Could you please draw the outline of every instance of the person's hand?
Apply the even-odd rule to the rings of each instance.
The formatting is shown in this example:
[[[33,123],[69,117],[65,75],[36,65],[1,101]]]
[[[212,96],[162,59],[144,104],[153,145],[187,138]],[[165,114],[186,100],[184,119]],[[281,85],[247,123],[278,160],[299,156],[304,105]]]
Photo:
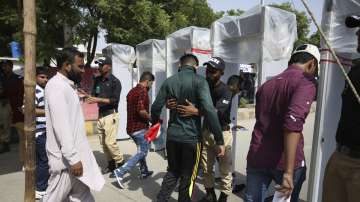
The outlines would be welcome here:
[[[279,185],[275,187],[275,189],[283,194],[286,199],[288,199],[291,195],[294,188],[293,181],[293,174],[291,173],[286,173],[286,171],[283,175],[283,178],[282,185]]]
[[[216,151],[217,158],[218,157],[223,157],[225,154],[225,149],[224,145],[216,145],[216,149],[215,147]]]
[[[171,110],[176,109],[177,105],[176,99],[170,98],[172,99],[167,100],[166,107],[167,108]]]
[[[70,167],[70,173],[75,176],[78,177],[82,176],[83,172],[83,167],[81,161],[78,162]]]
[[[89,94],[85,91],[82,89],[78,88],[77,91],[80,98],[87,98],[91,97],[90,94]]]
[[[87,98],[86,97],[86,101],[85,99],[86,103],[91,104],[100,102],[99,101],[99,99],[95,97],[91,97],[91,96]]]
[[[188,105],[178,105],[177,109],[180,114],[181,117],[185,117],[196,116],[199,114],[198,110],[192,103],[187,100],[186,99],[186,104]]]

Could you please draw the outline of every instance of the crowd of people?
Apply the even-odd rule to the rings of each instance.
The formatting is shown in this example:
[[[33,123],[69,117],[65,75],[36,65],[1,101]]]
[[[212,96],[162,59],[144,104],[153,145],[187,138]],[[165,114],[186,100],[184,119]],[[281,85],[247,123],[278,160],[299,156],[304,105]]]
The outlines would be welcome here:
[[[85,70],[84,63],[84,55],[75,48],[63,48],[56,56],[57,72],[50,80],[48,69],[43,67],[36,67],[35,111],[36,119],[35,142],[36,146],[36,198],[46,202],[63,201],[95,201],[90,190],[100,191],[105,183],[103,174],[108,173],[115,178],[120,188],[125,189],[123,177],[139,164],[140,178],[144,179],[152,176],[154,172],[149,170],[146,159],[149,149],[149,143],[144,136],[150,126],[163,121],[159,118],[164,107],[169,110],[168,125],[166,136],[167,170],[156,198],[157,202],[167,202],[178,184],[178,202],[191,202],[199,169],[202,169],[203,183],[206,193],[200,202],[226,202],[232,191],[232,150],[233,140],[230,114],[233,97],[241,92],[245,79],[239,74],[230,76],[225,84],[221,79],[225,73],[226,64],[221,57],[213,57],[203,65],[207,68],[205,78],[197,73],[197,68],[201,65],[194,54],[184,54],[179,60],[179,71],[164,81],[152,105],[148,93],[156,79],[152,72],[145,72],[140,76],[139,83],[129,91],[126,97],[127,105],[127,133],[137,147],[137,153],[126,161],[117,143],[117,133],[119,122],[118,106],[121,92],[121,81],[111,73],[112,67],[111,58],[107,57],[97,60],[100,75],[94,79],[93,92],[85,92],[79,85]],[[316,85],[320,62],[320,52],[316,46],[309,44],[302,44],[295,49],[289,61],[287,69],[267,81],[257,89],[255,103],[256,122],[253,130],[247,160],[245,202],[265,202],[267,190],[273,180],[276,184],[276,191],[293,202],[298,202],[302,185],[306,178],[306,166],[304,152],[303,126],[316,95]],[[323,197],[323,202],[353,202],[359,200],[360,148],[360,140],[356,129],[359,125],[354,117],[360,113],[360,106],[347,84],[342,95],[342,111],[336,138],[338,145],[326,168]],[[20,163],[24,161],[23,156],[24,149],[23,80],[13,72],[13,64],[9,60],[1,62],[0,103],[0,153],[10,152],[11,127],[15,128],[19,136]],[[103,151],[109,162],[105,168],[100,169],[87,139],[81,101],[99,105],[99,117],[97,126]],[[349,75],[356,89],[360,91],[359,62],[355,61]],[[219,186],[220,196],[216,195],[214,166],[217,161],[219,169]],[[348,27],[360,27],[360,17],[353,16],[355,24]],[[360,53],[360,31],[358,31],[358,50]]]

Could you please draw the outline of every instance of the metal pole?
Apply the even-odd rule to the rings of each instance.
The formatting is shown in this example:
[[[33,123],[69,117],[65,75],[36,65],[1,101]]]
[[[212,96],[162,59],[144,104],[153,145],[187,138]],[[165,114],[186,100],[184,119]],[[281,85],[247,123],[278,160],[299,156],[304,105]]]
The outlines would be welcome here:
[[[35,79],[36,57],[36,19],[35,0],[23,0],[24,27],[23,28],[24,35],[25,69],[24,85],[25,99],[25,119],[24,123],[25,139],[25,189],[24,202],[35,202],[35,147],[34,143],[35,139],[35,101],[35,87],[36,83]]]

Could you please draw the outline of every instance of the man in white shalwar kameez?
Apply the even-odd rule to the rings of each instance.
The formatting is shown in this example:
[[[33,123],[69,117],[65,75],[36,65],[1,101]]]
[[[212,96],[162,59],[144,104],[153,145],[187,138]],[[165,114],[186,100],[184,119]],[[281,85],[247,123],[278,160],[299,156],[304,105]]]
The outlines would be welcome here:
[[[78,201],[90,202],[95,201],[90,190],[100,191],[105,182],[88,142],[86,135],[84,118],[77,91],[74,83],[81,82],[81,77],[84,72],[84,56],[74,48],[65,48],[57,55],[58,72],[48,83],[45,89],[45,105],[47,133],[46,148],[50,170],[49,185],[44,196],[43,201],[47,202]]]

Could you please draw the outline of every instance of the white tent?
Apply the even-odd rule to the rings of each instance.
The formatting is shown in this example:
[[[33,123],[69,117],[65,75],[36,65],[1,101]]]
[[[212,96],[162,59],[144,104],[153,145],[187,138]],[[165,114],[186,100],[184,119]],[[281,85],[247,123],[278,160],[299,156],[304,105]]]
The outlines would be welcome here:
[[[270,77],[279,73],[287,67],[287,62],[291,54],[293,48],[293,44],[297,38],[296,23],[296,19],[294,14],[275,8],[266,6],[264,7],[257,6],[240,16],[226,16],[217,20],[212,24],[211,31],[211,43],[214,56],[220,57],[224,59],[226,63],[226,68],[222,79],[225,83],[231,75],[239,75],[242,64],[257,63],[259,67],[258,70],[258,83],[262,84]],[[232,101],[231,119],[233,125],[237,125],[238,95]],[[238,152],[236,152],[236,145],[237,133],[235,130],[233,136],[234,137],[233,146],[233,159],[237,159]],[[234,161],[233,170],[237,169],[237,161]]]
[[[330,156],[334,151],[336,146],[335,137],[341,110],[341,94],[343,90],[345,82],[343,74],[328,50],[326,48],[322,50],[320,79],[318,89],[318,95],[316,116],[314,133],[312,157],[309,180],[308,201],[321,201],[323,180],[326,165]],[[344,23],[346,16],[353,14],[358,14],[360,9],[360,0],[326,0],[324,3],[322,26],[326,36],[330,41],[330,43],[342,61],[343,65],[349,70],[351,65],[351,59],[360,57],[356,52],[357,42],[355,31],[358,29],[352,29],[346,28]]]
[[[179,30],[171,34],[166,37],[166,58],[167,78],[174,74],[178,71],[180,57],[186,53],[191,53],[197,56],[201,66],[205,62],[209,60],[212,54],[210,43],[210,30],[206,28],[202,28],[191,26],[192,27],[187,27]],[[204,75],[204,70],[199,68],[198,73]]]
[[[137,69],[138,81],[142,73],[146,71],[150,72],[155,76],[155,80],[153,84],[152,88],[149,93],[150,100],[150,104],[154,102],[156,96],[159,91],[162,84],[166,78],[166,68],[165,45],[165,40],[150,39],[141,43],[136,46]],[[156,141],[154,141],[155,144],[150,146],[155,147],[152,149],[156,150],[164,148],[165,144],[164,135],[163,133]],[[165,119],[165,110],[164,108],[160,119]]]
[[[294,14],[280,9],[268,6],[256,6],[240,16],[226,16],[216,21],[212,25],[212,32],[211,36],[213,55],[223,58],[228,63],[239,64],[257,63],[258,84],[262,84],[268,79],[284,70],[287,66],[287,63],[293,49],[293,45],[297,38],[296,18]]]
[[[104,56],[112,57],[112,74],[120,80],[122,87],[119,104],[118,109],[119,115],[120,113],[119,120],[118,139],[125,139],[129,138],[126,131],[127,116],[127,112],[126,99],[127,94],[132,87],[132,81],[133,65],[135,61],[136,56],[135,55],[135,51],[133,47],[127,45],[117,44],[113,43],[108,46],[102,50]]]

